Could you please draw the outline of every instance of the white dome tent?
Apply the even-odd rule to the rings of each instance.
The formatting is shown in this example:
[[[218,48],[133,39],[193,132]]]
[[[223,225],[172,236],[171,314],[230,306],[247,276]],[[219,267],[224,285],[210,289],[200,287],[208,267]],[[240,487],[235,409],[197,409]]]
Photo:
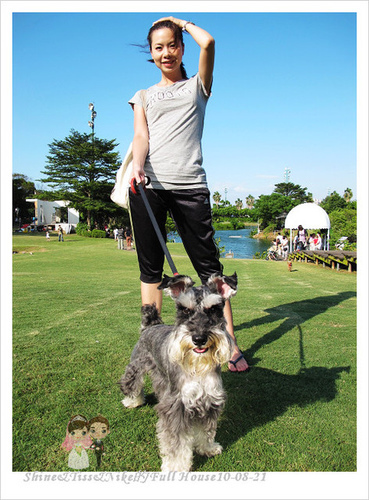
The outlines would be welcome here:
[[[326,211],[321,207],[314,203],[303,203],[293,208],[288,214],[285,221],[285,228],[290,230],[290,251],[292,251],[292,230],[297,229],[300,224],[305,229],[328,229],[327,240],[322,248],[329,250],[329,238],[330,220]]]

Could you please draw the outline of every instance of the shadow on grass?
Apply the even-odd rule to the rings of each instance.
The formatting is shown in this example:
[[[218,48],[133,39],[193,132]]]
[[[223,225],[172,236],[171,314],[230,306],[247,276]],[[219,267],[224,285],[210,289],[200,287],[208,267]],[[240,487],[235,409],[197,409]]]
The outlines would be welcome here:
[[[218,431],[216,436],[225,448],[255,428],[261,426],[275,419],[286,412],[289,407],[296,406],[304,407],[319,401],[328,402],[334,399],[337,394],[336,382],[339,378],[341,373],[351,371],[349,366],[329,368],[318,366],[307,368],[305,366],[302,325],[306,321],[324,312],[329,308],[336,306],[344,301],[357,295],[353,292],[342,292],[335,295],[327,296],[280,305],[273,308],[265,309],[267,315],[235,327],[236,332],[250,327],[261,326],[285,318],[280,325],[258,339],[244,354],[251,366],[251,370],[247,374],[226,372],[222,374],[225,387],[228,395],[228,399]],[[276,341],[293,328],[299,329],[300,345],[299,354],[301,367],[298,373],[293,375],[284,374],[268,369],[255,366],[259,360],[254,354],[261,348]]]
[[[341,373],[350,371],[350,367],[340,367],[328,368],[316,366],[318,367],[303,368],[295,375],[282,374],[272,370],[258,367],[254,367],[247,376],[242,375],[243,380],[248,380],[242,387],[242,392],[231,388],[235,383],[234,379],[235,375],[229,372],[223,374],[224,384],[227,390],[228,398],[221,422],[216,436],[225,448],[250,432],[253,428],[261,426],[275,419],[285,413],[289,407],[295,406],[304,407],[319,401],[328,402],[334,399],[337,394],[336,382],[339,378]]]
[[[281,319],[285,318],[285,321],[276,328],[267,333],[261,337],[248,349],[244,353],[245,357],[251,365],[255,365],[260,360],[254,357],[255,353],[261,348],[279,339],[286,333],[296,327],[298,327],[300,332],[300,357],[303,350],[302,341],[302,333],[300,325],[314,317],[323,313],[330,308],[336,306],[342,302],[356,296],[356,292],[341,292],[335,295],[318,297],[311,299],[288,303],[264,310],[267,315],[239,325],[235,326],[235,332],[272,323]]]

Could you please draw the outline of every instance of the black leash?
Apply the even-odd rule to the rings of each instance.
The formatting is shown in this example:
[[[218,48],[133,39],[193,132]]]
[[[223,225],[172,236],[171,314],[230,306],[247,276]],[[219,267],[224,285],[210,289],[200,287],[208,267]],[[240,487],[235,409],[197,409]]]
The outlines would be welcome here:
[[[146,195],[145,191],[145,187],[141,183],[137,184],[136,179],[133,178],[131,181],[131,189],[134,194],[137,195],[137,186],[140,193],[144,202],[146,208],[150,219],[152,223],[159,241],[167,259],[169,265],[174,276],[179,274],[169,252],[157,222]],[[151,182],[149,177],[147,177],[147,181],[145,185],[149,184]]]

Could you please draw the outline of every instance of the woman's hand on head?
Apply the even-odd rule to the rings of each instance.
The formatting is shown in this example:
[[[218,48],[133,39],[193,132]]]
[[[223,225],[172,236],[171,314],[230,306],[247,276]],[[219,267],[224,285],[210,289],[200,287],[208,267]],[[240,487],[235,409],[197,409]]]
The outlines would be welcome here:
[[[165,17],[161,18],[153,23],[153,26],[158,23],[162,21],[171,21],[182,29],[186,21],[179,19],[172,17],[174,16],[168,16],[170,17]]]

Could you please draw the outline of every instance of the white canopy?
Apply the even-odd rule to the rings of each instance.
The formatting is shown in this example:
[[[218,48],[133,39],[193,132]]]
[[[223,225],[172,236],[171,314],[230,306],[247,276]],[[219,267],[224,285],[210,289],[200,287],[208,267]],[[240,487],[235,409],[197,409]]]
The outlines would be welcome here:
[[[300,225],[305,229],[328,229],[328,235],[326,244],[324,246],[329,250],[329,238],[330,220],[328,215],[323,208],[314,203],[303,203],[293,208],[288,214],[285,221],[285,228],[290,230],[295,229]],[[292,249],[292,233],[291,231],[290,245],[290,249]]]
[[[300,224],[305,229],[330,229],[330,220],[328,215],[324,209],[314,203],[303,203],[293,208],[288,214],[285,221],[285,228],[292,229],[297,229]]]

